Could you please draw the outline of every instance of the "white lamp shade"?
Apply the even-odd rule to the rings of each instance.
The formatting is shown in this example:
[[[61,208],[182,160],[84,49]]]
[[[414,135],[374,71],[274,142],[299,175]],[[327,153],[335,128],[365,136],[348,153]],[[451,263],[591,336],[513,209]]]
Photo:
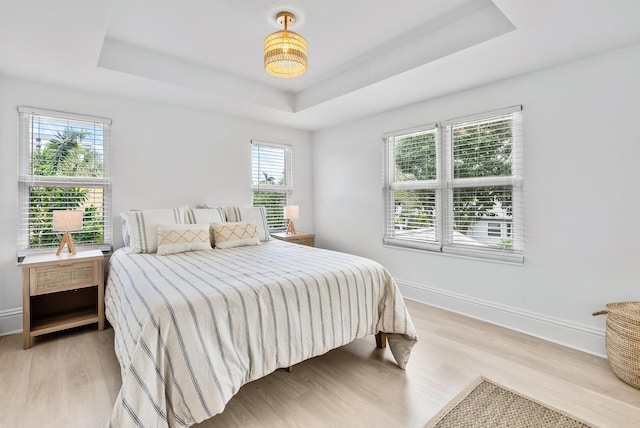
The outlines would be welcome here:
[[[298,219],[299,217],[299,206],[296,206],[292,205],[290,206],[285,206],[284,209],[284,218],[287,219]]]
[[[69,232],[78,231],[82,230],[83,226],[83,211],[79,210],[53,210],[53,224],[52,231],[57,232]]]

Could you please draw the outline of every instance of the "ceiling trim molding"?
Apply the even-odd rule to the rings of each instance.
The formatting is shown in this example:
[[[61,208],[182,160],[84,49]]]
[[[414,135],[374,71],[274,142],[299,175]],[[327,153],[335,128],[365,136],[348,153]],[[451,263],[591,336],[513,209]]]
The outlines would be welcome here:
[[[186,61],[116,40],[105,36],[98,62],[98,67],[104,68],[193,89],[211,92],[224,97],[232,98],[288,112],[293,112],[294,102],[294,97],[292,93],[279,90],[246,79],[240,78],[191,62]]]

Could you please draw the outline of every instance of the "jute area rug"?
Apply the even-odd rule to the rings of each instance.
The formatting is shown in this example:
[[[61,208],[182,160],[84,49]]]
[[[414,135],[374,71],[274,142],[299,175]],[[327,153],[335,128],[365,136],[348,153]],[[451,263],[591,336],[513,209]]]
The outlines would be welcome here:
[[[519,428],[530,427],[585,428],[593,428],[592,426],[560,411],[549,407],[499,385],[485,378],[481,377],[455,398],[433,418],[426,424],[424,428],[499,427]]]

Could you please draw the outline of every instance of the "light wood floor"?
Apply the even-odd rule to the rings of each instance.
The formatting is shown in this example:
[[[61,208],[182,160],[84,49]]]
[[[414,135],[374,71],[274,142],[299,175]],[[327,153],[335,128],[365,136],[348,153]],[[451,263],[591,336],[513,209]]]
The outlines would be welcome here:
[[[396,366],[389,350],[377,350],[372,336],[297,365],[291,374],[281,370],[243,387],[229,403],[224,413],[200,424],[199,428],[268,427],[421,427],[456,394],[481,375],[601,427],[640,427],[640,391],[617,380],[606,360],[485,323],[414,302],[406,302],[420,338],[405,372]],[[21,335],[0,337],[0,428],[60,427],[104,427],[120,385],[120,370],[113,351],[113,330],[98,331],[86,328],[35,339],[33,349],[22,350]]]

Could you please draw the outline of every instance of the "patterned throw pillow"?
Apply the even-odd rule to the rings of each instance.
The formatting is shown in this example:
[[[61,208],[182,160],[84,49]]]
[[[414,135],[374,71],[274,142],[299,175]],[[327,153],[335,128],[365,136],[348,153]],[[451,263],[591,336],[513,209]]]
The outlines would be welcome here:
[[[208,224],[194,224],[180,225],[171,224],[167,225],[158,225],[158,246],[157,255],[167,255],[190,251],[211,249],[209,226]]]
[[[257,232],[257,225],[252,222],[228,222],[226,223],[212,223],[211,226],[213,232],[215,248],[221,248],[221,249],[252,245],[259,245],[261,242]]]
[[[232,222],[248,221],[256,223],[258,238],[263,242],[271,239],[266,218],[266,210],[264,206],[252,207],[240,207],[228,206],[226,209],[226,215],[227,221]]]

